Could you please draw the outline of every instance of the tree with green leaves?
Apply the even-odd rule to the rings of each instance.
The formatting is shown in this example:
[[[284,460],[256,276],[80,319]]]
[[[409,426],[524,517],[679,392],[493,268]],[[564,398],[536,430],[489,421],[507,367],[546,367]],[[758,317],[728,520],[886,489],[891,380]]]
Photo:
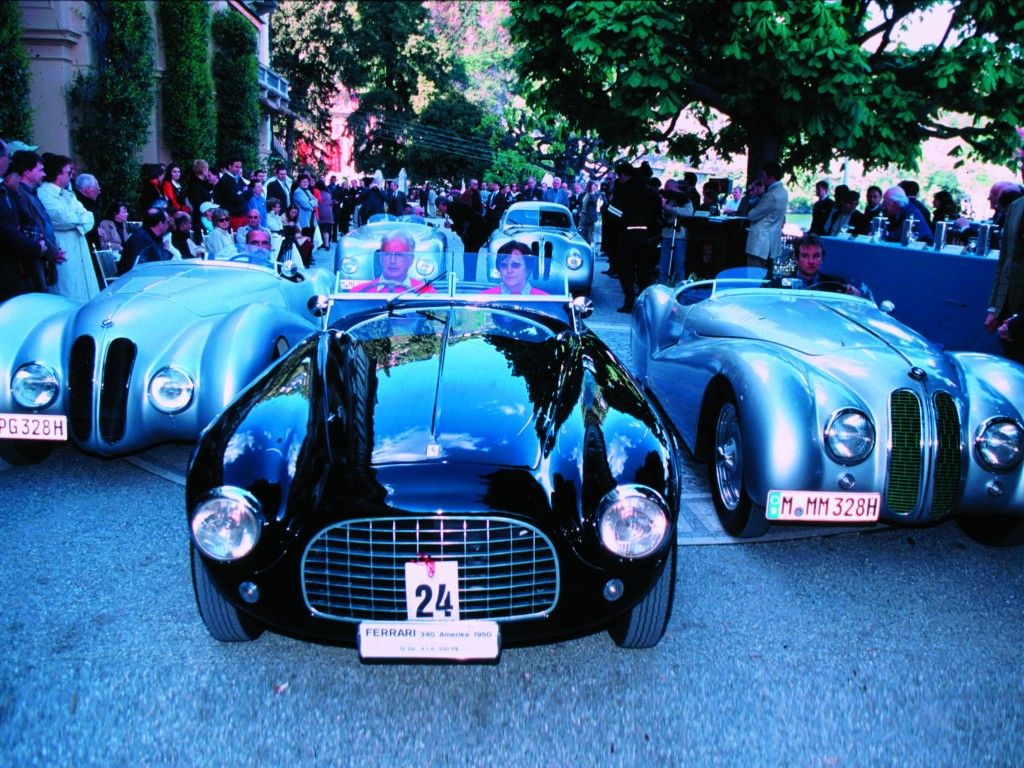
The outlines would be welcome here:
[[[211,9],[207,0],[161,0],[156,7],[163,40],[166,64],[162,82],[162,121],[164,142],[173,159],[186,166],[196,159],[214,160],[216,116],[214,98],[214,84],[209,53],[211,34]]]
[[[485,115],[482,109],[456,90],[446,90],[435,95],[419,115],[415,123],[407,128],[408,144],[406,151],[406,169],[412,178],[454,179],[479,175],[482,170],[490,168],[493,162],[493,151],[484,126]]]
[[[215,13],[212,24],[212,34],[215,47],[212,70],[217,87],[216,110],[217,115],[216,134],[217,163],[227,163],[233,158],[241,158],[245,168],[254,168],[259,162],[259,134],[260,122],[258,66],[257,49],[258,43],[256,30],[242,15],[230,9]]]
[[[4,85],[4,97],[0,101],[0,137],[28,142],[32,137],[33,122],[30,101],[31,81],[27,53],[21,38],[22,25],[19,6],[15,3],[1,3],[0,8],[0,48],[4,53],[0,58],[0,80]]]
[[[702,0],[590,0],[571,2],[513,0],[510,33],[519,47],[516,67],[529,86],[528,101],[535,109],[564,116],[574,131],[594,131],[612,147],[664,141],[670,154],[698,159],[712,149],[725,156],[748,152],[748,168],[755,171],[766,159],[778,159],[791,168],[813,168],[843,156],[861,160],[869,167],[890,164],[916,168],[924,139],[961,137],[973,155],[984,160],[1008,163],[1017,138],[1013,129],[1024,114],[1024,73],[1021,68],[1024,0],[972,0],[763,0],[731,3]],[[922,12],[949,13],[940,42],[914,49],[898,41],[900,31]],[[697,130],[680,131],[680,120],[695,116]],[[959,113],[971,116],[967,122],[950,119]]]
[[[294,126],[295,130],[289,141],[301,140],[314,149],[330,135],[332,108],[343,86],[359,98],[359,109],[349,117],[349,128],[354,137],[354,153],[357,166],[365,171],[380,168],[393,175],[404,162],[405,127],[414,121],[413,99],[425,89],[436,89],[451,78],[452,64],[439,53],[431,33],[427,11],[422,4],[388,0],[350,0],[342,4],[327,0],[283,0],[274,17],[274,67],[290,80],[292,100],[305,111],[305,119]]]
[[[93,36],[99,51],[96,68],[79,74],[73,82],[68,94],[74,150],[78,160],[78,169],[94,174],[103,186],[105,200],[125,200],[134,212],[139,190],[141,153],[148,141],[155,98],[155,76],[154,29],[148,9],[141,3],[116,2],[112,0],[91,0]]]

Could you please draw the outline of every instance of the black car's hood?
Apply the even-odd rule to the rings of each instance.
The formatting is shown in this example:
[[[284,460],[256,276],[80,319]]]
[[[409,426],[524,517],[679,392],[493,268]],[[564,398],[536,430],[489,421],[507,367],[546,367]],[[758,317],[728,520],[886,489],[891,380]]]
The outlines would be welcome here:
[[[568,346],[546,327],[501,310],[452,309],[435,310],[428,319],[418,318],[415,332],[410,334],[408,323],[400,328],[403,332],[369,337],[342,337],[337,349],[344,373],[327,382],[335,391],[327,395],[347,411],[346,429],[332,431],[332,450],[354,465],[435,462],[485,463],[498,466],[537,467],[562,403]]]

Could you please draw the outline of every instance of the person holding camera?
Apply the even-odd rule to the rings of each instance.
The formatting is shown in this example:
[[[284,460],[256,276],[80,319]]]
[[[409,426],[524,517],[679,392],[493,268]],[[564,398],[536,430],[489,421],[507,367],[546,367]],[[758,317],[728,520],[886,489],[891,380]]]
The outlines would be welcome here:
[[[674,285],[680,282],[685,276],[685,259],[687,236],[686,230],[681,225],[680,218],[695,214],[686,183],[670,179],[665,184],[660,194],[662,203],[661,213],[663,225],[658,270],[658,279],[661,284]]]

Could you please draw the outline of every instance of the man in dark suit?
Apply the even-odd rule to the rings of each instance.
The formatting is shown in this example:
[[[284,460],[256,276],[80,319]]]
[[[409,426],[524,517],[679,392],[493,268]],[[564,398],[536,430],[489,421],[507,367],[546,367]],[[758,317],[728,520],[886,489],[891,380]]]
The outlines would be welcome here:
[[[19,294],[36,291],[45,291],[45,285],[38,284],[36,266],[46,253],[46,242],[43,238],[34,239],[24,234],[21,228],[21,221],[14,193],[4,185],[0,183],[0,302]],[[10,159],[7,145],[0,139],[0,179],[7,176]]]
[[[163,248],[163,236],[169,229],[170,221],[165,211],[158,209],[150,209],[144,215],[142,221],[143,226],[134,232],[126,243],[118,264],[118,275],[123,274],[139,263],[172,259],[173,255]]]
[[[829,181],[822,179],[817,182],[815,186],[815,193],[819,199],[812,205],[812,218],[808,232],[820,235],[826,234],[825,226],[827,221],[835,208],[838,201],[838,196],[836,201],[829,197]]]
[[[291,202],[291,181],[288,177],[287,171],[283,165],[278,164],[275,169],[275,178],[266,185],[266,195],[268,199],[275,198],[281,201],[281,211],[284,215]]]
[[[843,235],[846,227],[851,227],[853,235],[868,234],[870,226],[867,217],[857,209],[859,201],[859,192],[847,189],[841,195],[837,195],[836,206],[830,214],[823,228],[823,234],[830,236]]]
[[[214,201],[222,208],[228,211],[230,218],[232,231],[236,230],[246,224],[249,200],[253,197],[253,192],[242,179],[242,160],[236,157],[229,160],[222,175],[214,188]]]
[[[1003,336],[1001,327],[1010,316],[1024,310],[1024,242],[1020,242],[1024,234],[1024,227],[1021,220],[1024,215],[1024,196],[1011,203],[1007,210],[995,278],[985,322],[986,329],[991,333],[1000,328],[1000,335]],[[1002,338],[1004,353],[1007,357],[1024,363],[1021,344],[1013,342],[1008,338]]]

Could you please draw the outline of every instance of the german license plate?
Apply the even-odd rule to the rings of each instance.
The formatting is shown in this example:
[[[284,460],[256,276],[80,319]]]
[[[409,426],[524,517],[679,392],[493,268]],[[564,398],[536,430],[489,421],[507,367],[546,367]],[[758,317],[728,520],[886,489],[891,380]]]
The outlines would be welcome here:
[[[497,659],[500,648],[500,632],[496,622],[484,620],[460,621],[363,622],[359,624],[357,639],[359,654],[362,659],[417,659],[463,661]]]
[[[0,439],[34,440],[51,441],[64,441],[68,440],[67,417],[63,415],[22,414],[0,413]]]
[[[876,522],[879,518],[881,499],[880,493],[852,493],[830,492],[786,491],[769,491],[766,507],[766,518],[772,521],[792,521],[810,523],[861,523]]]

